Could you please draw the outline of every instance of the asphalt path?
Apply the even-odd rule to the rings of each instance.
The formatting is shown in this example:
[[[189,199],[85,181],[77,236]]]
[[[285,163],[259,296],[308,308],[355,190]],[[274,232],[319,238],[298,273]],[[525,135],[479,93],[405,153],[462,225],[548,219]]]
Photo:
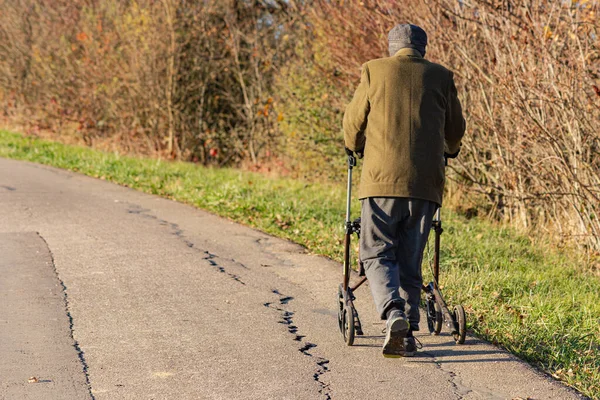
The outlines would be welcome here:
[[[436,337],[428,335],[424,321],[418,336],[424,347],[415,358],[386,359],[381,356],[383,323],[377,319],[368,287],[358,289],[356,302],[367,338],[357,338],[354,346],[346,347],[337,328],[335,298],[342,268],[337,262],[309,254],[299,246],[191,207],[92,178],[36,164],[0,159],[0,399],[465,399],[577,399],[579,395],[502,350],[469,336],[464,346],[457,346],[448,332]]]

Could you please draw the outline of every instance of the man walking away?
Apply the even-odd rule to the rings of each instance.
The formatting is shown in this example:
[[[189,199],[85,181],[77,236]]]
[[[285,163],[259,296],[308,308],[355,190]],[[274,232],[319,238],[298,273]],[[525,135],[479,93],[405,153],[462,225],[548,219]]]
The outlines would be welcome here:
[[[364,265],[377,310],[383,320],[387,320],[383,356],[388,357],[413,356],[416,348],[413,332],[419,330],[419,307],[422,284],[421,262],[434,213],[441,206],[445,176],[444,156],[455,157],[460,149],[460,143],[465,131],[465,123],[452,72],[440,65],[425,60],[427,36],[423,29],[415,25],[401,24],[390,30],[388,38],[390,57],[369,61],[363,65],[360,83],[345,113],[343,124],[346,148],[357,153],[365,153],[359,191],[362,208],[361,217],[360,258]]]

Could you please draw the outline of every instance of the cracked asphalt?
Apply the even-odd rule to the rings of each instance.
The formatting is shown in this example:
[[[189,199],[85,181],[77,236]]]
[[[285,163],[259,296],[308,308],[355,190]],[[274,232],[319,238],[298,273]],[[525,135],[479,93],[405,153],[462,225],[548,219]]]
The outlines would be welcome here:
[[[29,163],[0,159],[0,297],[0,399],[451,399],[577,399],[579,395],[507,353],[470,336],[464,346],[457,346],[447,331],[436,337],[427,335],[424,321],[418,337],[425,347],[411,359],[384,359],[381,355],[383,322],[378,321],[367,286],[358,290],[356,303],[366,336],[357,338],[353,348],[344,345],[337,327],[335,298],[342,268],[337,262],[309,254],[301,247],[188,206],[73,173]],[[37,383],[27,383],[29,377],[36,377]]]

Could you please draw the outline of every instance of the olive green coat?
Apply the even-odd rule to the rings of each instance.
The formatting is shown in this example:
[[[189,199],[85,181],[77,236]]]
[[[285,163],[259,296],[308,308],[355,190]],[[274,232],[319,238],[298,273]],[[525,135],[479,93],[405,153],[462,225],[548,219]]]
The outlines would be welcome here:
[[[359,191],[359,198],[376,197],[400,197],[426,199],[441,205],[445,178],[443,152],[452,153],[458,152],[465,129],[465,123],[453,78],[453,73],[442,66],[425,60],[417,50],[406,48],[397,52],[394,56],[370,61],[363,65],[361,81],[350,104],[346,108],[343,125],[346,147],[353,151],[364,152],[364,161]]]

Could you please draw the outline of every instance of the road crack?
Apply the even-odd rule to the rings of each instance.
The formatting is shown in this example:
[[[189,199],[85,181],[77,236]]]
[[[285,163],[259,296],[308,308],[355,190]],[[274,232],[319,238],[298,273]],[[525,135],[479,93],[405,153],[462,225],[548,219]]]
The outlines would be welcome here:
[[[461,400],[465,398],[468,394],[474,393],[484,398],[492,400],[501,400],[507,397],[499,394],[486,391],[475,390],[475,389],[464,386],[458,375],[452,371],[448,369],[444,368],[443,363],[433,354],[424,350],[421,354],[425,355],[431,358],[435,366],[441,371],[449,378],[448,381],[452,386],[453,392],[457,397],[457,399]]]
[[[467,395],[474,391],[471,389],[463,386],[457,375],[452,371],[445,369],[442,365],[433,354],[426,352],[421,353],[431,358],[435,366],[441,371],[449,378],[448,381],[452,386],[453,392],[457,397],[457,399],[462,400]]]
[[[322,376],[329,371],[329,360],[315,355],[311,353],[312,349],[317,348],[316,344],[303,340],[306,336],[298,334],[298,328],[294,323],[293,318],[295,313],[284,308],[294,299],[292,296],[286,296],[275,289],[271,292],[279,297],[278,302],[267,302],[263,304],[265,307],[273,309],[281,313],[281,319],[278,323],[285,325],[289,333],[293,336],[293,340],[302,344],[298,349],[302,354],[313,359],[317,367],[313,377],[314,381],[319,385],[319,393],[327,400],[332,400],[329,385],[325,383],[321,380]]]
[[[87,388],[91,399],[95,400],[95,396],[93,395],[89,376],[89,368],[85,358],[85,354],[78,342],[74,337],[74,322],[70,310],[67,288],[64,282],[60,277],[56,266],[54,256],[46,239],[38,231],[37,234],[44,243],[49,253],[53,270],[56,277],[59,282],[63,296],[65,310],[69,323],[69,333],[80,362],[81,362]]]
[[[211,266],[216,268],[219,272],[225,274],[232,279],[237,282],[243,285],[247,284],[241,280],[239,275],[228,272],[225,268],[219,265],[215,260],[215,259],[219,258],[217,255],[213,254],[208,251],[203,251],[204,255],[203,259],[208,261]]]
[[[143,208],[134,204],[130,204],[130,206],[127,210],[128,213],[138,215],[142,217],[156,222],[170,230],[172,234],[180,240],[189,248],[201,254],[203,259],[208,261],[210,266],[215,268],[218,272],[222,273],[237,282],[245,286],[246,284],[239,275],[228,272],[226,268],[219,264],[216,260],[221,257],[207,251],[199,248],[185,236],[184,232],[178,224],[161,219],[154,215],[150,214],[151,210]],[[227,259],[236,265],[246,269],[248,269],[245,265],[233,259]]]
[[[263,304],[265,307],[273,309],[281,313],[281,319],[279,323],[285,325],[293,341],[300,343],[301,345],[298,349],[304,356],[309,357],[314,361],[316,367],[313,377],[319,388],[319,393],[325,400],[331,400],[331,395],[329,385],[322,381],[322,376],[329,371],[329,360],[315,355],[311,352],[318,345],[304,340],[305,336],[298,333],[299,329],[294,322],[294,311],[286,309],[288,305],[294,298],[291,296],[286,296],[282,294],[277,290],[271,290],[272,293],[278,296],[278,302],[268,302]],[[128,213],[137,215],[154,221],[167,228],[188,247],[193,250],[202,254],[202,259],[207,261],[209,265],[238,283],[245,285],[240,276],[227,271],[218,261],[221,257],[209,251],[203,250],[195,246],[195,244],[186,237],[184,232],[179,225],[157,217],[151,213],[151,210],[143,208],[134,204],[129,203]],[[243,268],[248,269],[248,267],[234,259],[225,259]]]

